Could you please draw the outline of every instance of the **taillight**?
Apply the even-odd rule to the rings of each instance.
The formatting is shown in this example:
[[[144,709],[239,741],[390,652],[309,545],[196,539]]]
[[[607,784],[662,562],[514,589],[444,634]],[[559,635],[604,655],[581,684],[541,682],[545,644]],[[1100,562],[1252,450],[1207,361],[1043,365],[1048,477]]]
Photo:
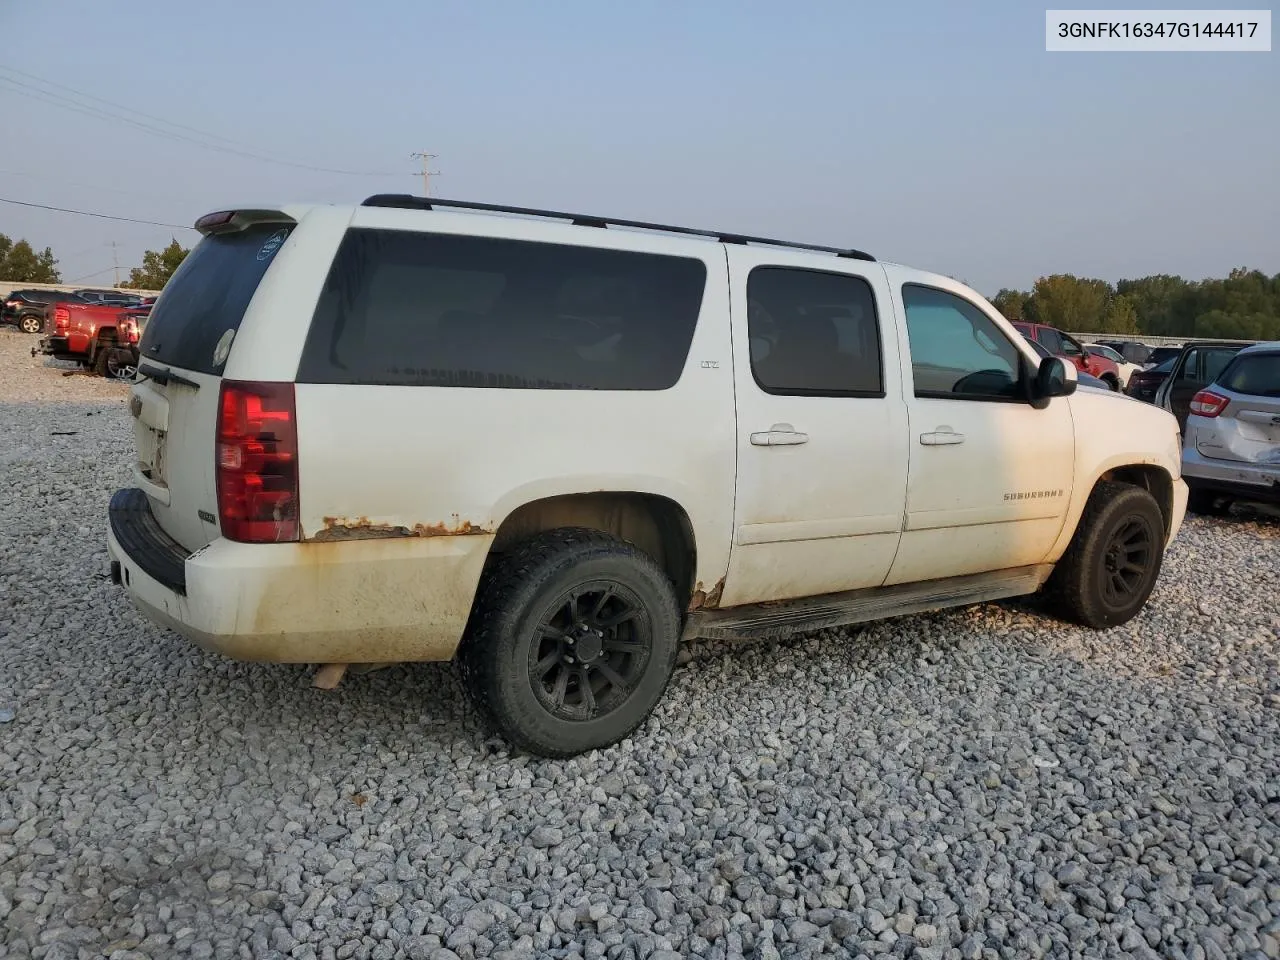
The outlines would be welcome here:
[[[54,313],[55,326],[59,328],[65,328],[69,326],[70,314],[69,308],[61,307],[56,307]]]
[[[133,320],[127,318],[120,321],[118,325],[118,331],[127,343],[137,343],[139,339],[139,333],[137,325]]]
[[[249,543],[289,542],[300,539],[296,415],[293,383],[221,381],[215,450],[218,508],[222,535],[232,540]]]
[[[1190,412],[1196,415],[1209,418],[1217,417],[1222,413],[1230,402],[1229,398],[1217,394],[1209,390],[1202,390],[1193,396],[1190,402]]]

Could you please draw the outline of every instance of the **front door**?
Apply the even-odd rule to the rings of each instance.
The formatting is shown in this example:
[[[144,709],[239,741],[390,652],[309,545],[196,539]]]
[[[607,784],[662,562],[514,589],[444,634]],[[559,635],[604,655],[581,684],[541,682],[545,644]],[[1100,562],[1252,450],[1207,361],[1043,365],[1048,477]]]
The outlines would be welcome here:
[[[1022,380],[1033,366],[1002,328],[958,286],[913,284],[894,267],[886,267],[898,311],[905,317],[903,377],[907,385],[910,434],[910,458],[905,527],[898,553],[886,583],[898,584],[1042,563],[1060,533],[1072,491],[1074,436],[1069,398],[1055,398],[1039,411],[1023,400]]]
[[[829,267],[814,270],[812,258],[748,247],[728,247],[733,347],[738,416],[738,459],[733,546],[720,605],[728,606],[878,586],[885,580],[898,545],[904,509],[907,466],[906,411],[899,378],[900,357],[883,268],[874,263],[832,257]]]

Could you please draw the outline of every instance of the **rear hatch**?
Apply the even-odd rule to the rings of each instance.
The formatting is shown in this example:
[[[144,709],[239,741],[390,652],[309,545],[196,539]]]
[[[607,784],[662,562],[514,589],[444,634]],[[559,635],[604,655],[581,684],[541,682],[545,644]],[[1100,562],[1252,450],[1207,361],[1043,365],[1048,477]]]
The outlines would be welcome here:
[[[204,218],[196,225],[206,233],[171,278],[147,318],[139,346],[139,373],[130,395],[130,410],[135,419],[135,484],[147,494],[155,519],[168,535],[191,552],[219,537],[215,446],[221,379],[234,339],[256,290],[297,224],[283,215],[256,211],[251,214],[219,214]]]
[[[1201,455],[1221,460],[1275,465],[1280,471],[1280,350],[1237,355],[1208,391],[1228,399],[1229,403],[1198,432],[1197,450]]]

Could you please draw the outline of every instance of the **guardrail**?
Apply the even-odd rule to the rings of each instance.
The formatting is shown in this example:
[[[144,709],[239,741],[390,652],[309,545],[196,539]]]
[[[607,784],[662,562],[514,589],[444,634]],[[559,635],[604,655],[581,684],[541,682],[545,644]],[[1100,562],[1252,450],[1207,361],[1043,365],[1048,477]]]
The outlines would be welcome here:
[[[1094,343],[1100,340],[1112,340],[1137,342],[1147,346],[1166,346],[1170,345],[1179,346],[1191,340],[1213,340],[1219,342],[1247,345],[1259,342],[1254,340],[1242,340],[1226,338],[1189,336],[1177,337],[1154,336],[1138,334],[1082,333],[1066,331],[1074,338],[1083,343]]]

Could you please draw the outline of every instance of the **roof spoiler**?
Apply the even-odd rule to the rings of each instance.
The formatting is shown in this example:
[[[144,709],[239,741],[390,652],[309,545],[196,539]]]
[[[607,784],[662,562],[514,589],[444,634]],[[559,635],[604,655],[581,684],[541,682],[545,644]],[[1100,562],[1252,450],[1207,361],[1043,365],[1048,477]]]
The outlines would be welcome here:
[[[193,227],[203,235],[222,234],[240,232],[250,226],[260,224],[296,224],[296,219],[281,211],[265,209],[220,210],[198,218]]]

